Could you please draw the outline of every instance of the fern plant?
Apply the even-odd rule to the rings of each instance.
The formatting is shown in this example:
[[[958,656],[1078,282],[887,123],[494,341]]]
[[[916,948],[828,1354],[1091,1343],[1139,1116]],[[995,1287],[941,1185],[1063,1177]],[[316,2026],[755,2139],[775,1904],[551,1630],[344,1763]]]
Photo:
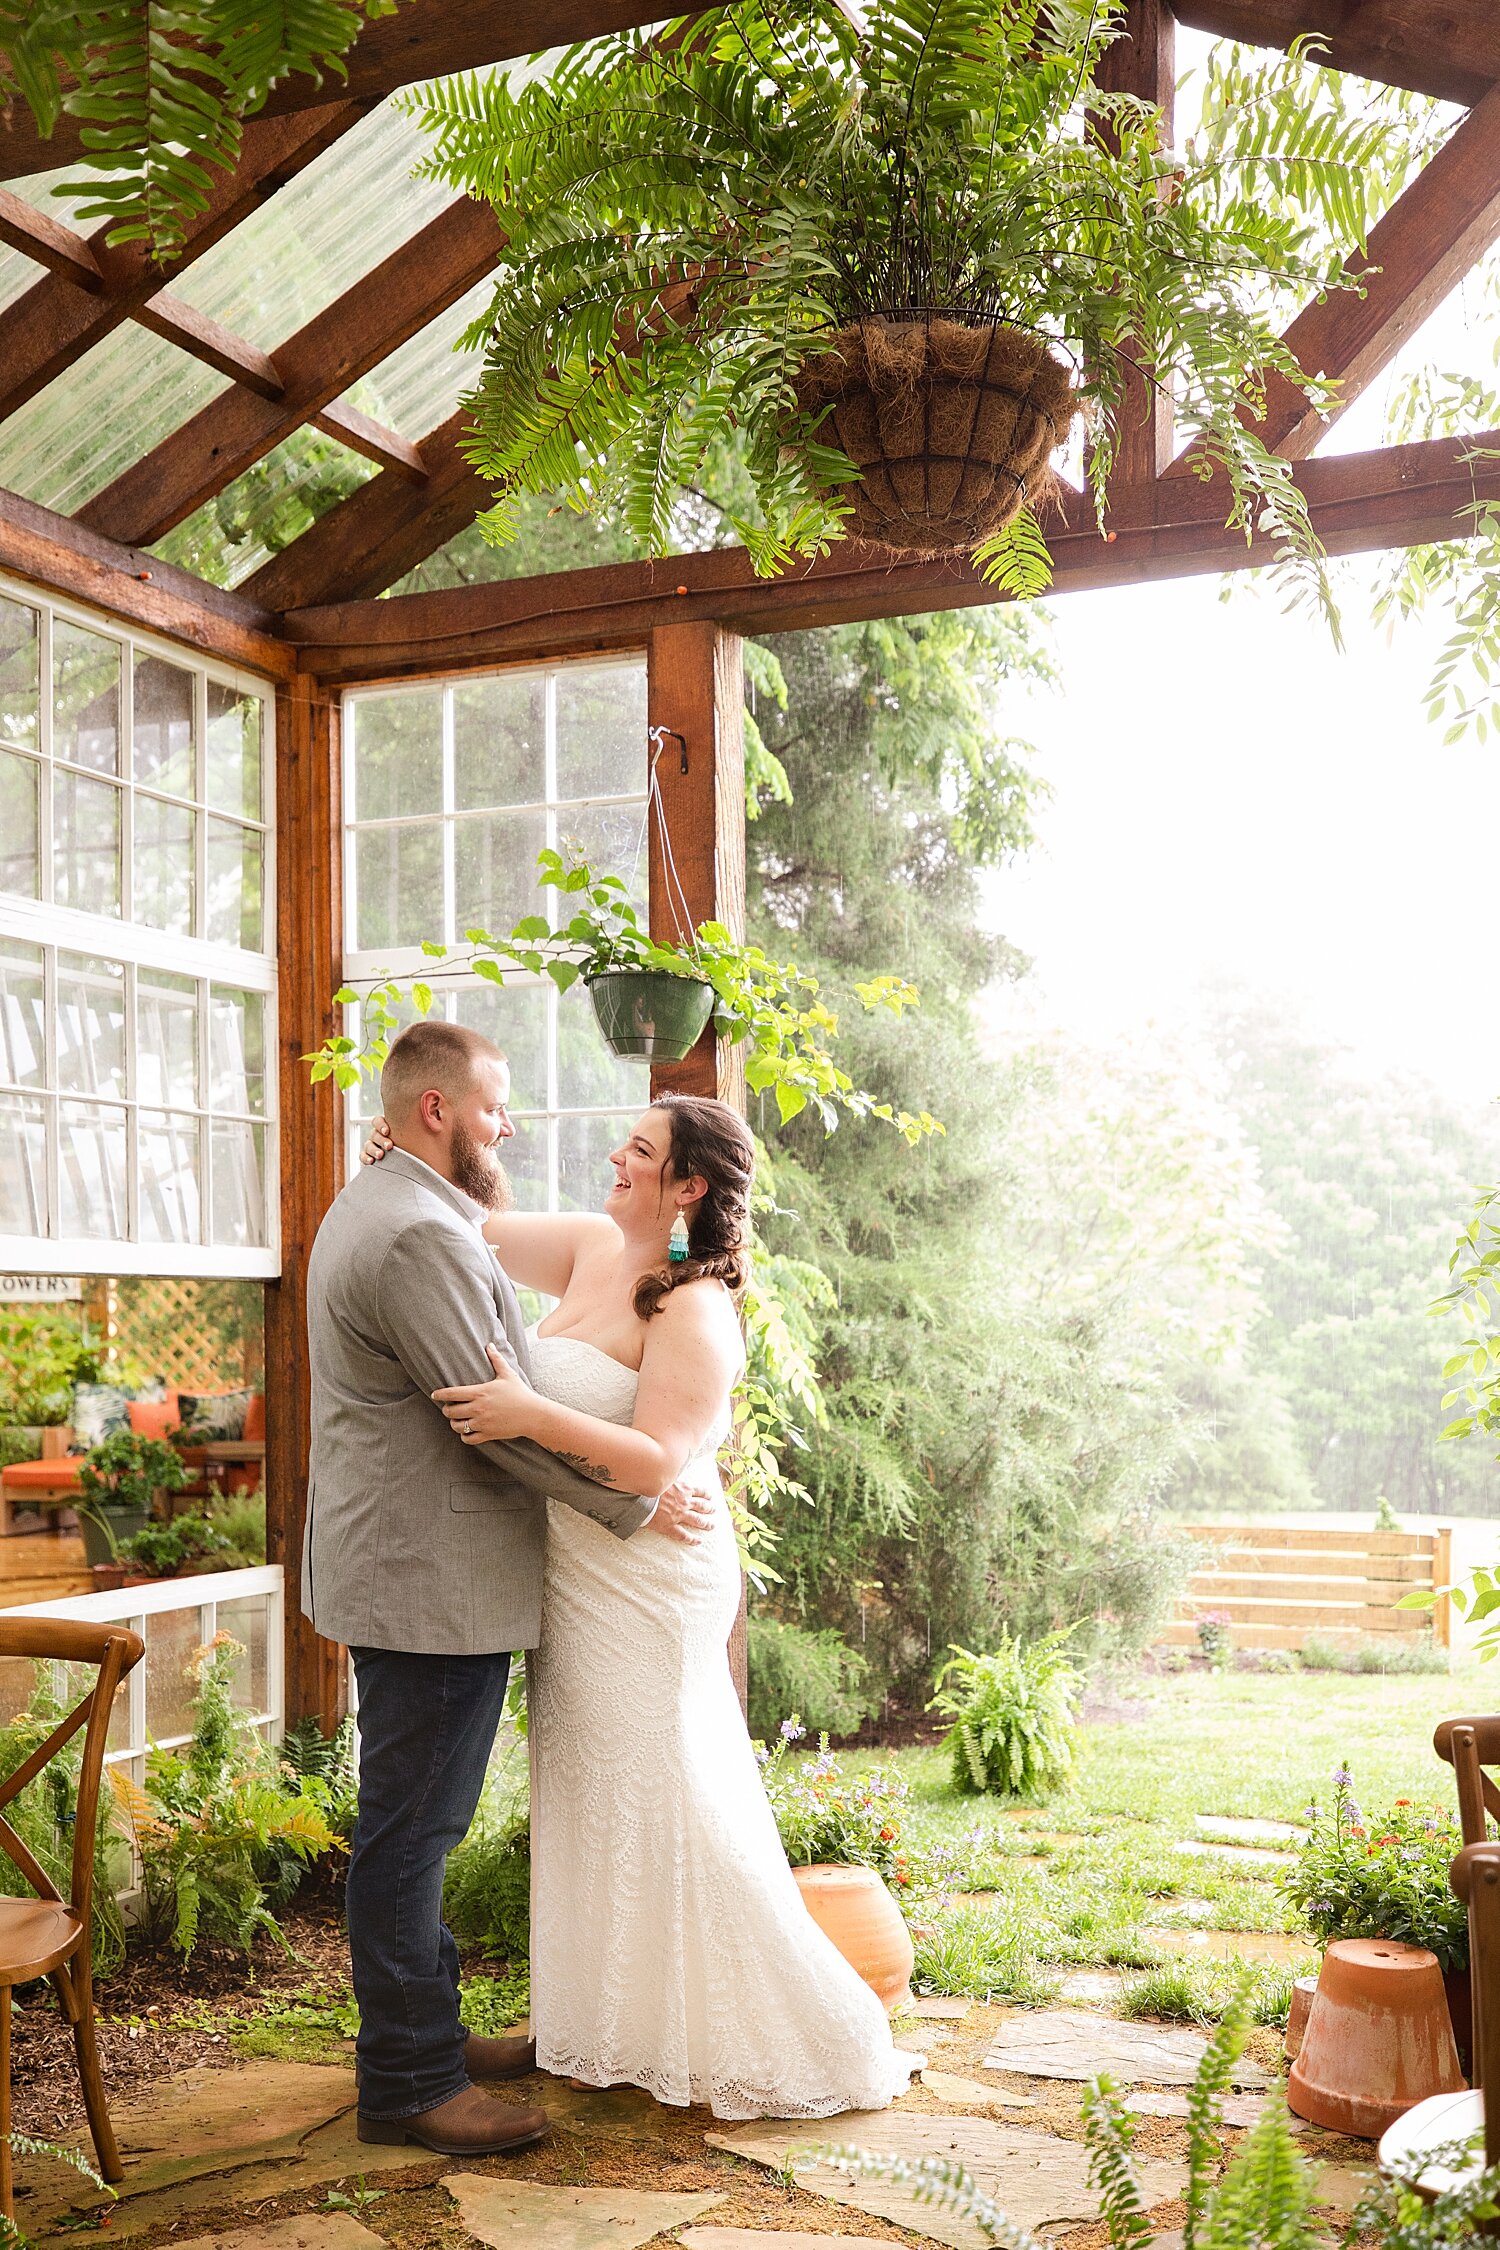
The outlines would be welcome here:
[[[52,191],[83,203],[77,215],[109,222],[108,242],[144,239],[158,258],[170,256],[213,195],[213,171],[231,171],[239,159],[242,120],[260,108],[272,87],[290,74],[347,76],[346,56],[367,20],[394,13],[398,0],[281,0],[269,8],[260,0],[46,0],[0,0],[0,103],[20,97],[47,138],[65,113],[81,121],[80,168]]]
[[[951,1753],[954,1787],[962,1793],[986,1793],[1004,1797],[1036,1797],[1052,1792],[1068,1778],[1076,1757],[1079,1737],[1074,1708],[1082,1677],[1065,1651],[1071,1626],[1028,1644],[1006,1632],[994,1653],[983,1656],[956,1646],[934,1682],[935,1694],[927,1707],[954,1721],[944,1743]]]
[[[1092,433],[1088,470],[1101,525],[1132,368],[1169,392],[1200,473],[1225,472],[1227,520],[1306,560],[1317,545],[1287,463],[1271,456],[1250,427],[1277,371],[1319,397],[1276,336],[1287,305],[1352,281],[1341,267],[1409,156],[1411,133],[1387,111],[1321,101],[1300,66],[1213,80],[1202,133],[1178,151],[1163,146],[1160,112],[1139,98],[1100,89],[1098,66],[1123,27],[1123,0],[870,0],[860,32],[835,0],[734,0],[656,36],[630,32],[571,49],[548,75],[514,87],[502,76],[444,81],[411,101],[435,142],[425,170],[495,204],[506,233],[494,301],[470,334],[486,356],[472,411],[471,458],[499,487],[484,529],[505,542],[521,495],[559,489],[578,507],[613,506],[644,546],[661,552],[712,448],[736,434],[752,497],[731,519],[761,574],[823,551],[842,534],[854,466],[798,404],[798,375],[841,331],[873,319],[998,323],[1047,339],[1074,362]],[[1009,592],[1040,592],[1049,568],[1040,530],[1026,510],[977,557]]]
[[[1325,2237],[1312,2218],[1316,2172],[1295,2144],[1283,2098],[1274,2095],[1220,2177],[1222,2105],[1249,2031],[1248,2007],[1243,1991],[1208,2044],[1188,2096],[1188,2180],[1181,2234],[1182,2250],[1318,2250]],[[1148,2250],[1155,2235],[1133,2161],[1135,2122],[1107,2077],[1100,2077],[1084,2092],[1083,2113],[1091,2183],[1098,2197],[1109,2250]],[[853,2176],[889,2180],[908,2186],[916,2200],[949,2209],[1006,2250],[1043,2250],[1037,2238],[1013,2223],[960,2166],[939,2158],[911,2162],[844,2147],[825,2154],[824,2161]],[[1434,2234],[1419,2238],[1435,2246],[1457,2238]],[[1394,2245],[1409,2239],[1390,2230],[1383,2238]]]

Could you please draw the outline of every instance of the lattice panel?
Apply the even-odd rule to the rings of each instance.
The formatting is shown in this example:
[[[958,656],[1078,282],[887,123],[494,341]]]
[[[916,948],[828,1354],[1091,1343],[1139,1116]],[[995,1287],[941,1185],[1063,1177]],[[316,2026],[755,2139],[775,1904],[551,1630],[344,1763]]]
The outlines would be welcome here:
[[[170,1390],[213,1391],[263,1379],[262,1290],[255,1284],[159,1276],[124,1279],[110,1284],[108,1325],[117,1352],[141,1363],[150,1374],[161,1374]]]

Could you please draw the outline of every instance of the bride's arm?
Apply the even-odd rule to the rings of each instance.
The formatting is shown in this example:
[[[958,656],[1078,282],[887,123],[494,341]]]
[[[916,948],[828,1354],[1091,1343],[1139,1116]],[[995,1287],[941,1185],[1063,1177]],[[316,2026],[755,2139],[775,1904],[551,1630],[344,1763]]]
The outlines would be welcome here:
[[[598,1482],[654,1497],[673,1483],[718,1419],[744,1361],[743,1345],[732,1301],[719,1284],[702,1280],[672,1291],[646,1327],[646,1343],[632,1424],[629,1428],[562,1405],[529,1388],[508,1366],[499,1365],[493,1383],[434,1392],[435,1401],[469,1444],[524,1436]]]
[[[492,1214],[481,1229],[514,1284],[559,1298],[567,1291],[578,1254],[592,1237],[618,1241],[610,1221],[601,1214],[539,1214],[509,1212]],[[361,1153],[361,1163],[379,1163],[393,1144],[384,1116],[375,1117]]]

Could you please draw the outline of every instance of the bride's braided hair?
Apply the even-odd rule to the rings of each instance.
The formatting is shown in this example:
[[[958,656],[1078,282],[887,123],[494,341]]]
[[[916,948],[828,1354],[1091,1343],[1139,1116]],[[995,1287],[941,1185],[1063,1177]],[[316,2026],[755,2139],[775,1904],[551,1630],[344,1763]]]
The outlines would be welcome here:
[[[650,1319],[673,1289],[706,1275],[721,1280],[738,1303],[748,1282],[750,1246],[750,1197],[754,1168],[754,1141],[747,1125],[735,1110],[717,1099],[667,1093],[650,1105],[666,1117],[671,1134],[669,1165],[677,1180],[698,1176],[707,1183],[705,1196],[685,1214],[689,1232],[688,1258],[644,1274],[636,1284],[632,1305],[639,1318]]]

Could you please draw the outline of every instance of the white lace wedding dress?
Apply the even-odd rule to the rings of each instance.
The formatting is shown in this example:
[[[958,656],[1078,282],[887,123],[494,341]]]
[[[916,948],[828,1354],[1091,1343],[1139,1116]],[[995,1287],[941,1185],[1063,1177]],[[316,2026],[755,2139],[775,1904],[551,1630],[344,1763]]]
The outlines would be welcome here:
[[[532,2016],[541,2068],[593,2084],[635,2083],[666,2104],[707,2103],[719,2118],[812,2117],[886,2106],[906,2085],[915,2060],[894,2048],[884,2008],[808,1915],[783,1852],[727,1666],[726,1644],[738,1602],[739,1566],[727,1507],[710,1537],[691,1548],[644,1531],[625,1541],[568,1506],[550,1502],[541,1647],[527,1658],[532,1762]],[[630,1422],[637,1375],[581,1338],[532,1336],[533,1382],[548,1396],[601,1419]]]

